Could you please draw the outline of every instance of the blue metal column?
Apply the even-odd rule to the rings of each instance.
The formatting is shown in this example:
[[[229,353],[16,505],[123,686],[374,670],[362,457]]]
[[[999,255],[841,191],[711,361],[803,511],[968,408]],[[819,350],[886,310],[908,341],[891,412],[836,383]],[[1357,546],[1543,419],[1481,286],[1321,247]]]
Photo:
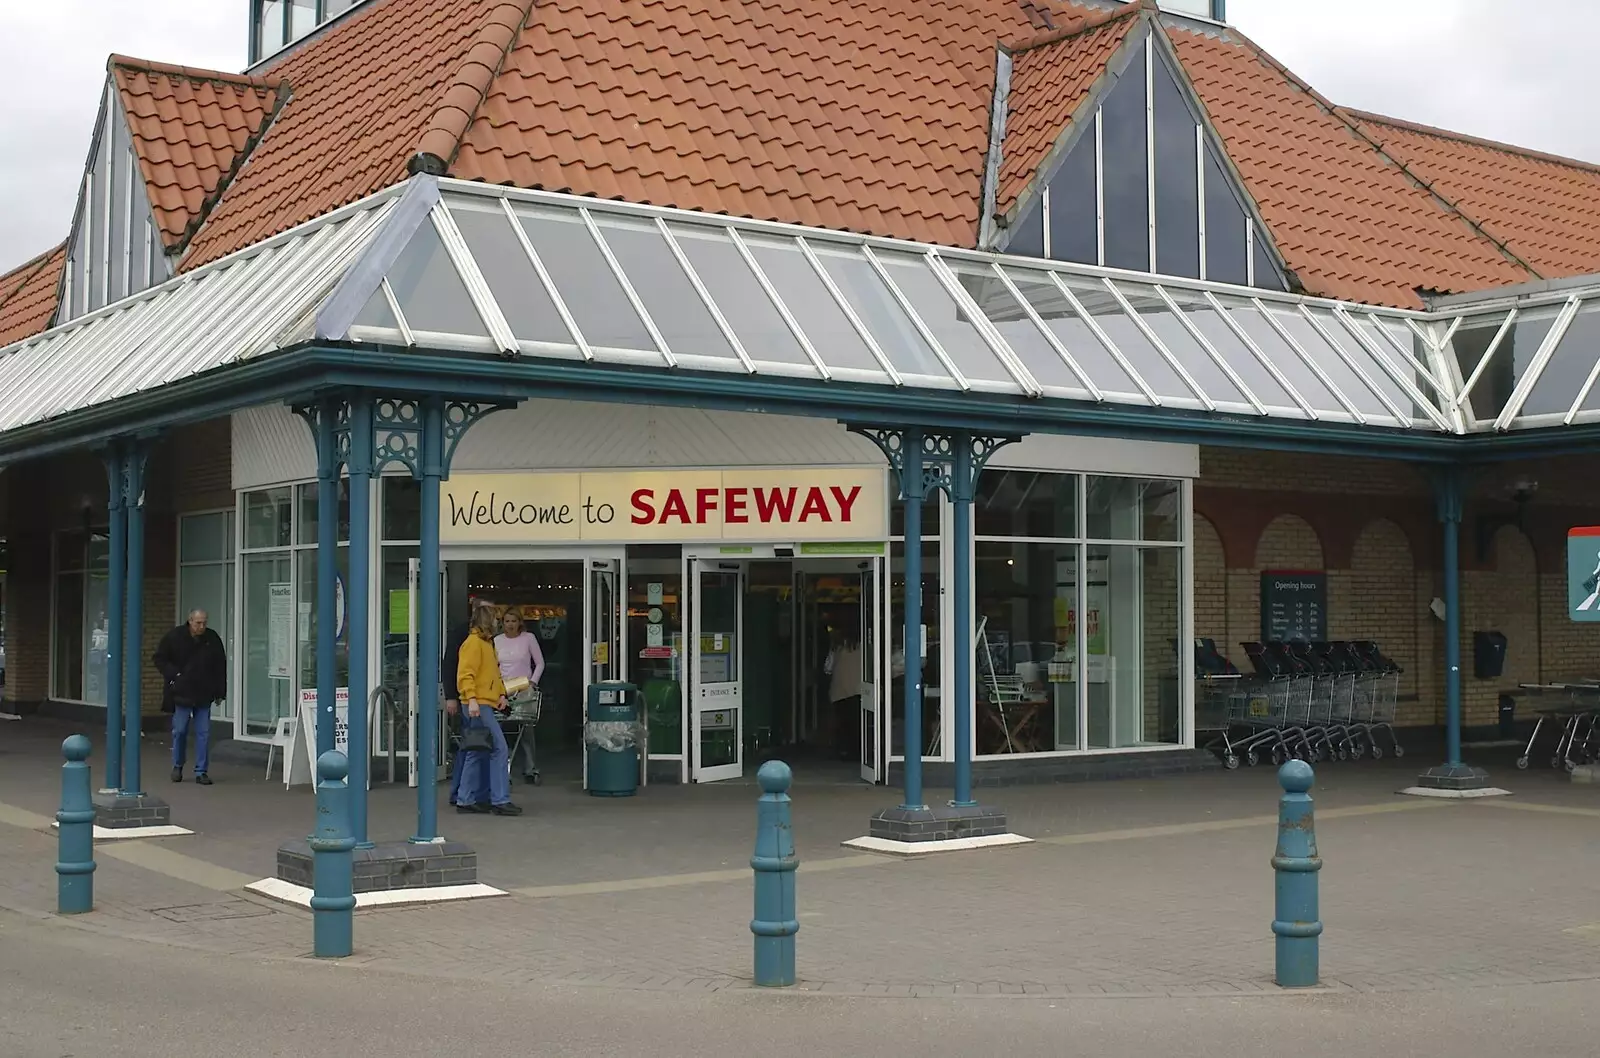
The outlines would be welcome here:
[[[104,457],[108,478],[108,498],[109,544],[107,593],[108,627],[106,671],[107,685],[104,791],[120,790],[122,778],[122,746],[124,727],[122,659],[124,655],[124,607],[126,591],[127,529],[125,498],[125,464],[122,446],[114,441]]]
[[[142,719],[142,654],[145,515],[144,502],[144,483],[147,448],[143,441],[130,441],[124,453],[124,470],[126,518],[126,586],[123,667],[124,743],[121,790],[123,796],[142,796],[140,746]]]
[[[349,568],[346,596],[348,661],[348,697],[351,712],[348,741],[351,830],[359,847],[371,847],[367,829],[369,780],[371,759],[368,697],[370,634],[369,624],[370,580],[371,484],[374,471],[373,402],[366,393],[354,393],[348,403],[348,464],[350,499],[350,521]]]
[[[439,540],[440,485],[444,470],[444,419],[442,398],[434,396],[422,402],[420,529],[419,551],[420,583],[418,594],[419,693],[418,698],[418,824],[414,842],[433,842],[437,836],[437,813],[436,774],[441,646],[439,585],[440,573]]]
[[[971,601],[973,584],[972,555],[972,508],[976,475],[973,460],[972,437],[958,432],[952,439],[953,472],[952,478],[954,570],[953,596],[954,702],[954,794],[951,806],[971,807],[976,804],[972,795],[972,692],[971,665],[973,655]]]
[[[905,674],[903,733],[904,767],[904,797],[902,808],[915,810],[925,808],[922,780],[922,668],[921,659],[922,613],[922,506],[926,493],[922,464],[923,434],[908,430],[902,436],[900,479],[904,517],[905,558],[904,627],[903,649]]]
[[[1445,641],[1446,761],[1420,775],[1417,784],[1420,788],[1453,791],[1489,789],[1488,772],[1466,764],[1462,760],[1461,618],[1459,538],[1466,490],[1466,475],[1462,467],[1445,467],[1435,475],[1434,484],[1437,512],[1442,529],[1442,573],[1445,608]]]
[[[1462,696],[1461,691],[1461,639],[1459,532],[1463,513],[1462,476],[1453,469],[1442,474],[1436,484],[1438,513],[1443,529],[1443,565],[1444,599],[1446,610],[1445,652],[1446,670],[1446,765],[1453,767],[1462,765],[1461,746]]]
[[[316,626],[315,658],[316,662],[317,710],[315,733],[318,756],[335,749],[336,703],[337,682],[335,670],[337,625],[336,600],[339,462],[337,440],[337,401],[324,396],[318,400],[316,419],[316,439],[318,483]]]

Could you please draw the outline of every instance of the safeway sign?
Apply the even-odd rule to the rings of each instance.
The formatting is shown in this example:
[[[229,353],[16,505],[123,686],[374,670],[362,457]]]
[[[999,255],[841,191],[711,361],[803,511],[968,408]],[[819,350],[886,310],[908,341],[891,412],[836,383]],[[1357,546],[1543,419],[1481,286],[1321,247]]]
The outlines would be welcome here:
[[[882,468],[820,468],[806,469],[493,474],[455,476],[442,485],[440,538],[443,543],[550,543],[580,541],[624,541],[691,542],[725,540],[882,540],[888,529],[887,471]]]
[[[1569,612],[1572,620],[1582,622],[1600,622],[1600,526],[1571,528],[1568,535],[1568,574]]]

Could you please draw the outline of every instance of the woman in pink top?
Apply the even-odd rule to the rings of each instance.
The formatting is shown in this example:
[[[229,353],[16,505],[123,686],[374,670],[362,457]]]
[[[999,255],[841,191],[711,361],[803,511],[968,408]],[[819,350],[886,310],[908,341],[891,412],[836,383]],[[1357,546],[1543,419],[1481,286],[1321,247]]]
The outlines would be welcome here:
[[[537,636],[526,630],[520,613],[514,608],[508,608],[502,619],[502,633],[495,637],[494,644],[502,679],[507,682],[517,677],[526,678],[537,687],[545,668],[545,663]],[[530,783],[535,780],[534,742],[531,730],[524,737],[518,740],[516,757],[510,763],[514,770],[520,757],[522,763],[522,776]]]

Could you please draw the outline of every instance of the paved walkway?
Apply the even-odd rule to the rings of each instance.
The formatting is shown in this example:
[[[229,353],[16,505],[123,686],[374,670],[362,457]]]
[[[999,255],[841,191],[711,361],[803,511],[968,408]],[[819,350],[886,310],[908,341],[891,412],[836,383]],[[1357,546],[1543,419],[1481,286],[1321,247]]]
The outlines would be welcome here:
[[[799,964],[803,990],[862,995],[1235,995],[1270,992],[1275,785],[1271,768],[1172,779],[1010,789],[992,793],[1034,845],[910,861],[850,853],[838,844],[863,832],[870,812],[893,801],[893,791],[802,781],[793,795],[801,866]],[[522,819],[441,815],[445,831],[480,850],[483,879],[513,892],[498,900],[359,913],[356,958],[374,969],[461,979],[491,972],[513,981],[703,990],[743,989],[750,963],[750,857],[755,789],[742,787],[655,787],[628,801],[594,799],[561,785],[532,790]],[[1330,990],[1381,991],[1600,979],[1600,795],[1548,771],[1516,772],[1505,758],[1483,760],[1515,797],[1450,803],[1395,796],[1421,765],[1411,758],[1323,766],[1316,792],[1322,856],[1323,975]],[[216,787],[168,784],[154,739],[144,768],[193,837],[98,845],[97,913],[63,924],[153,942],[271,959],[304,957],[311,941],[308,914],[243,894],[244,883],[271,874],[277,843],[310,829],[311,794],[265,782],[254,768],[215,766]],[[63,729],[36,721],[7,726],[0,764],[0,906],[43,917],[54,905],[54,841],[48,833]],[[414,791],[378,789],[373,794],[373,836],[402,838],[411,828]]]

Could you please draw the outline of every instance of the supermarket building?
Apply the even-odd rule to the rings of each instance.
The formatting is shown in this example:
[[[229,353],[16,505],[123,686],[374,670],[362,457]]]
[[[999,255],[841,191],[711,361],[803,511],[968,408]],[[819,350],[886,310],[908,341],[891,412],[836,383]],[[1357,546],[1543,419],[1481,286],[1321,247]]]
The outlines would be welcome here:
[[[1439,727],[1484,726],[1516,686],[1593,676],[1596,628],[1568,619],[1567,530],[1600,522],[1590,455],[1600,417],[1600,168],[1338,107],[1296,78],[1206,4],[1023,0],[566,3],[301,0],[252,4],[252,68],[240,75],[113,57],[66,242],[0,278],[0,459],[7,708],[85,715],[115,731],[159,715],[150,651],[191,607],[205,607],[230,649],[231,690],[214,715],[238,739],[269,742],[305,699],[362,701],[379,685],[414,705],[423,757],[436,752],[439,637],[477,595],[522,608],[551,660],[543,738],[574,741],[586,685],[621,678],[645,688],[652,781],[705,782],[747,775],[770,751],[845,746],[864,781],[958,786],[1127,769],[1190,766],[1201,756],[1194,642],[1208,638],[1245,667],[1239,644],[1275,636],[1374,641],[1402,666],[1399,725]],[[860,705],[840,724],[820,664],[842,628],[861,641]],[[1509,636],[1499,676],[1449,672],[1484,629]],[[921,768],[905,769],[906,733],[920,710]],[[1298,574],[1304,601],[1285,600],[1272,573]]]

